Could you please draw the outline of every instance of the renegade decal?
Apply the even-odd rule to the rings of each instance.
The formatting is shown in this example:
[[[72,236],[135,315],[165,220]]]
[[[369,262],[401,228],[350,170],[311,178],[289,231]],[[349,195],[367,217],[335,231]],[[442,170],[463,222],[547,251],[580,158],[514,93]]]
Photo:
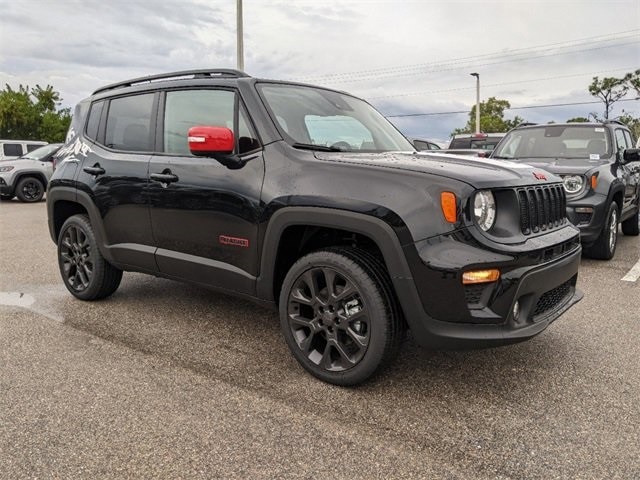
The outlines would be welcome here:
[[[245,238],[234,237],[225,235],[219,235],[219,243],[223,245],[238,246],[236,247],[249,248],[249,240]]]

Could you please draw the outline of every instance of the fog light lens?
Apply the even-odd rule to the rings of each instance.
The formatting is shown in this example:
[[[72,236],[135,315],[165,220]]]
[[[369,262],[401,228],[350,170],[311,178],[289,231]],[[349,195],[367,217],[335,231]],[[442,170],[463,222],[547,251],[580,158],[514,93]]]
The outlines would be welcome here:
[[[589,214],[593,213],[593,208],[591,207],[576,207],[575,210],[576,213],[589,213]]]
[[[464,272],[462,278],[462,282],[466,285],[471,284],[486,283],[493,282],[499,279],[500,275],[499,270],[495,269],[490,269],[488,270],[480,270]]]
[[[516,301],[514,305],[512,313],[514,321],[519,321],[520,309],[519,301]]]

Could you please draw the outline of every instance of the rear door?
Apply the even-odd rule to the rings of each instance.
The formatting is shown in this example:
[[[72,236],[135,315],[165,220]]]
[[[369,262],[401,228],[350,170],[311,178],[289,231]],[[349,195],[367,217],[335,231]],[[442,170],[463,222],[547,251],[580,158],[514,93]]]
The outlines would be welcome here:
[[[82,150],[87,153],[79,168],[77,183],[79,189],[90,196],[92,201],[97,207],[102,220],[105,247],[116,262],[132,269],[153,272],[157,271],[154,254],[154,246],[146,194],[148,166],[155,139],[155,123],[158,94],[151,92],[98,101],[91,105],[84,136],[92,141]]]
[[[235,90],[219,88],[167,90],[161,99],[156,149],[159,153],[152,157],[149,170],[150,177],[149,190],[151,219],[155,241],[157,246],[156,259],[160,272],[167,275],[229,290],[253,293],[257,274],[258,256],[257,240],[261,190],[264,174],[262,149],[239,95]],[[195,125],[226,127],[233,131],[236,142],[236,151],[246,162],[241,169],[229,169],[214,159],[191,155],[187,140],[188,129]],[[173,181],[162,183],[162,177],[169,174]]]

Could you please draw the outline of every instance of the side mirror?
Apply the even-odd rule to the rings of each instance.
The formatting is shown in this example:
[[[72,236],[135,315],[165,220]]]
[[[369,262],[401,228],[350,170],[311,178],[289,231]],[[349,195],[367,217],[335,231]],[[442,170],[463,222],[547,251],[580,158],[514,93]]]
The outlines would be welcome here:
[[[188,131],[188,142],[191,153],[196,156],[212,157],[220,163],[230,169],[238,169],[244,166],[246,161],[237,155],[232,154],[235,147],[235,140],[233,132],[229,129],[225,127],[205,126],[193,126]]]
[[[188,131],[188,142],[190,150],[193,155],[200,156],[216,157],[219,154],[232,154],[235,142],[233,132],[229,129],[224,127],[204,126],[193,126]]]
[[[632,149],[628,149],[624,150],[622,157],[623,161],[623,163],[627,163],[631,162],[640,161],[640,149],[634,148],[630,148]]]

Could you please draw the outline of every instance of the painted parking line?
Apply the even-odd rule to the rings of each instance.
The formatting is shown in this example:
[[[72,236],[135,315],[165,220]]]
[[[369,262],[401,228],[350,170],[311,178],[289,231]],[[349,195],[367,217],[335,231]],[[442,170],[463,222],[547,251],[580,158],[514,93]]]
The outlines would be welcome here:
[[[34,296],[20,292],[0,292],[0,305],[9,306],[17,306],[27,308],[31,306],[34,302]]]
[[[640,258],[638,261],[621,280],[624,281],[633,282],[637,281],[640,276]]]

